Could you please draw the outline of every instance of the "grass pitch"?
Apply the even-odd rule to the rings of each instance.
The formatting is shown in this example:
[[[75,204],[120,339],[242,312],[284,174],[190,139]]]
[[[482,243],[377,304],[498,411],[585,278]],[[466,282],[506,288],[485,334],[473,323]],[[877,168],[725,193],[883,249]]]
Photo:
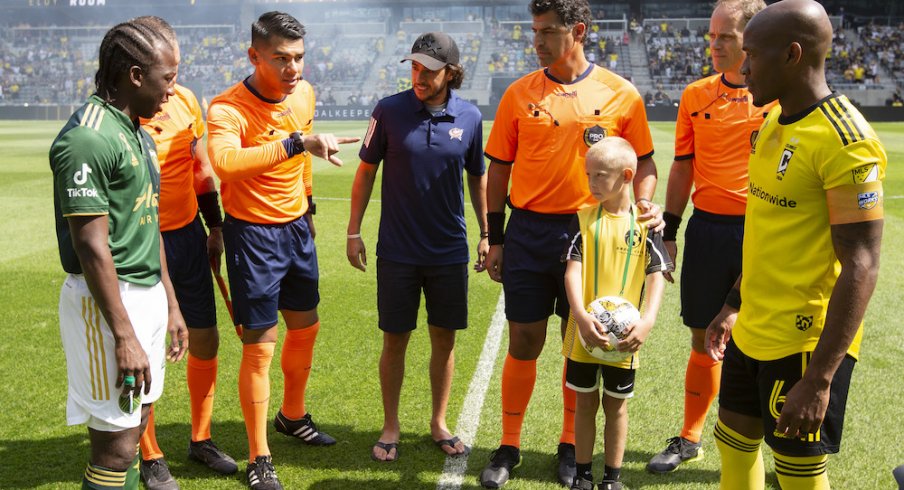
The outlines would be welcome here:
[[[427,376],[429,346],[423,313],[419,330],[412,336],[400,412],[403,426],[399,461],[387,465],[370,461],[370,447],[379,435],[382,419],[377,370],[382,337],[376,326],[375,293],[375,247],[380,205],[372,201],[362,229],[371,265],[364,274],[347,265],[344,249],[351,183],[357,164],[357,144],[342,151],[343,168],[316,161],[314,185],[319,204],[316,220],[323,300],[319,308],[322,326],[306,402],[322,428],[340,441],[330,448],[308,448],[270,429],[270,445],[281,481],[289,489],[371,488],[436,488],[446,458],[431,442],[429,432],[430,400]],[[6,314],[0,351],[0,371],[6,375],[0,386],[0,488],[77,488],[89,453],[84,427],[65,427],[66,371],[58,330],[57,298],[64,275],[59,265],[53,231],[51,180],[46,151],[63,122],[0,121],[0,300]],[[885,186],[886,227],[879,284],[868,311],[861,360],[854,372],[842,452],[830,458],[829,473],[833,488],[855,489],[894,488],[891,469],[904,462],[897,422],[903,420],[904,338],[895,310],[904,281],[898,271],[904,268],[904,254],[898,245],[904,241],[904,173],[895,166],[904,158],[904,124],[875,124],[887,149],[890,162]],[[704,437],[705,459],[664,477],[645,473],[644,465],[681,428],[684,371],[690,339],[678,316],[678,285],[669,285],[658,323],[644,349],[644,364],[638,373],[636,397],[629,403],[630,432],[622,480],[631,488],[666,489],[717,489],[719,457],[708,428]],[[245,489],[243,472],[248,449],[236,390],[240,348],[222,302],[218,300],[221,339],[220,366],[213,424],[213,439],[241,463],[239,475],[220,478],[185,457],[191,429],[184,362],[168,367],[165,396],[157,406],[157,436],[173,473],[184,489]],[[523,435],[523,462],[507,489],[556,489],[554,452],[561,424],[558,321],[552,321]],[[484,275],[473,275],[470,284],[470,327],[458,336],[456,370],[447,420],[454,431],[501,289]],[[479,488],[477,476],[500,437],[499,374],[507,340],[504,334],[489,385],[463,487]],[[656,200],[662,203],[672,155],[674,123],[652,123],[660,180]],[[316,131],[363,137],[365,122],[321,122]],[[271,368],[272,392],[270,412],[273,416],[282,399],[282,379],[278,360]],[[768,485],[777,488],[767,450]],[[598,441],[595,468],[602,471],[602,444]],[[472,210],[466,210],[472,237],[476,235]],[[378,185],[372,199],[381,198]],[[716,420],[712,409],[707,425]]]

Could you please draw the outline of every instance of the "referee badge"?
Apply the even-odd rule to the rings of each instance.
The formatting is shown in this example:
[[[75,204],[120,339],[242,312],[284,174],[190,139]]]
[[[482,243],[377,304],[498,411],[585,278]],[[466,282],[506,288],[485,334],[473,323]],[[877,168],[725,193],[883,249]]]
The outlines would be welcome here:
[[[583,139],[585,144],[589,147],[605,138],[607,135],[607,129],[602,127],[598,125],[593,126],[585,129],[583,133]]]

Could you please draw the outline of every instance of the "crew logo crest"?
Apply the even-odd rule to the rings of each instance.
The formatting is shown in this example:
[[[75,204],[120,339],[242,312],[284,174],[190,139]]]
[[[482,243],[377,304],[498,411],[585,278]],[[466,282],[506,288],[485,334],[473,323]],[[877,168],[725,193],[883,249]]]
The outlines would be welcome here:
[[[607,129],[602,127],[598,125],[595,125],[584,130],[583,137],[584,143],[589,147],[605,138],[607,135]]]
[[[449,130],[449,132],[450,140],[455,139],[462,141],[463,133],[463,129],[461,128],[453,128]]]
[[[801,331],[806,331],[813,326],[813,315],[806,316],[797,314],[796,319],[796,328]]]
[[[785,175],[791,159],[793,155],[793,150],[786,148],[783,152],[780,159],[776,172],[776,176],[777,180],[782,180]]]

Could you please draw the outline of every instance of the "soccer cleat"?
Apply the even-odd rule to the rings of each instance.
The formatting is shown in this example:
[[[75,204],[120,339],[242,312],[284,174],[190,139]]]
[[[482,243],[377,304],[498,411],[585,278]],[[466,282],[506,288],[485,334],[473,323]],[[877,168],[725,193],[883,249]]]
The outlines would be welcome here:
[[[567,487],[572,485],[577,473],[575,457],[575,445],[568,443],[559,443],[557,450],[558,470],[558,480],[560,484]]]
[[[148,460],[141,460],[139,467],[140,476],[146,487],[150,490],[179,490],[179,484],[172,476],[166,462],[163,458]]]
[[[486,488],[501,488],[508,481],[511,471],[519,466],[522,460],[519,448],[508,445],[502,445],[491,454],[490,461],[481,473],[480,478],[481,485]]]
[[[647,470],[652,473],[667,473],[675,470],[681,463],[697,461],[703,459],[703,452],[701,443],[694,443],[682,437],[673,437],[668,440],[668,445],[666,449],[652,458],[646,467]]]
[[[188,455],[189,459],[201,462],[219,474],[228,475],[237,473],[238,467],[234,459],[222,451],[213,443],[211,439],[207,439],[202,441],[191,441],[189,446]]]
[[[627,490],[627,488],[619,481],[603,480],[597,486],[598,490]]]
[[[253,490],[284,490],[279,481],[270,455],[260,455],[256,457],[254,462],[248,464],[246,471],[249,486]]]
[[[594,490],[594,485],[592,481],[579,477],[575,476],[572,483],[570,487],[571,490]]]
[[[310,413],[305,414],[303,418],[296,420],[291,420],[287,418],[279,411],[274,420],[274,426],[277,431],[286,435],[298,438],[309,445],[320,446],[327,446],[335,444],[336,440],[327,434],[319,431],[316,425],[312,420]]]

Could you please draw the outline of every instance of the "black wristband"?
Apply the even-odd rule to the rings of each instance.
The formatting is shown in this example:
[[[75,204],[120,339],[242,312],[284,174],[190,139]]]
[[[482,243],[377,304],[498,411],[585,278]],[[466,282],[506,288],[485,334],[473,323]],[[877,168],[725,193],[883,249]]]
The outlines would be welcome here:
[[[208,229],[216,227],[221,227],[223,223],[223,219],[220,207],[218,201],[218,192],[212,191],[197,196],[197,199],[200,213]]]
[[[316,215],[316,204],[313,199],[313,196],[309,195],[308,197],[307,195],[308,209],[307,214],[314,215]]]
[[[679,228],[682,221],[682,217],[666,211],[663,214],[663,221],[666,223],[662,234],[663,241],[676,241]]]
[[[501,245],[504,241],[504,231],[505,213],[503,212],[487,212],[488,236],[488,241],[489,245]]]
[[[724,304],[735,309],[739,310],[741,306],[741,297],[739,289],[731,288],[727,294],[725,299]]]

